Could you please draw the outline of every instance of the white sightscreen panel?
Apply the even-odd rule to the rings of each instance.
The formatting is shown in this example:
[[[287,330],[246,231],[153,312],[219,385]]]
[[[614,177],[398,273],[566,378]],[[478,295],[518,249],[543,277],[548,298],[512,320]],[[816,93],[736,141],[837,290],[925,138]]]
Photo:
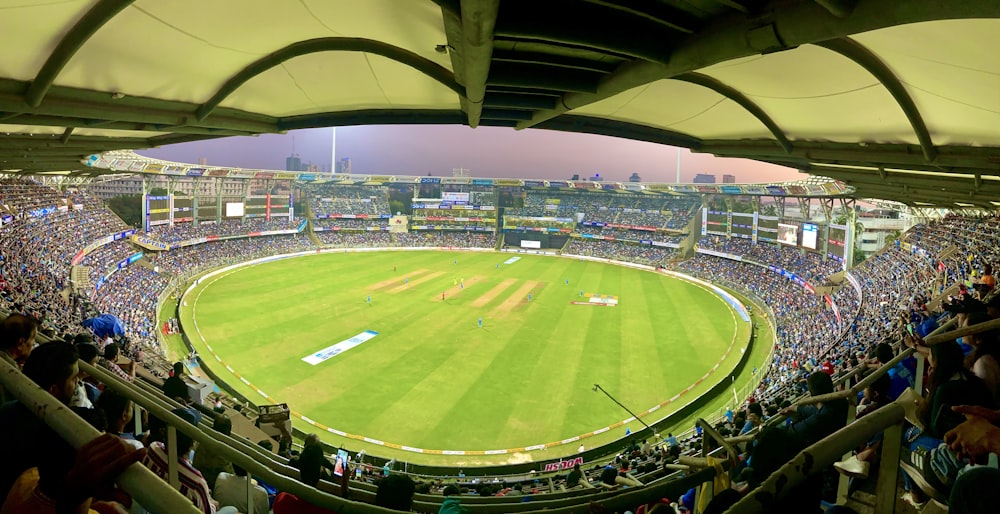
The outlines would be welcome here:
[[[226,217],[240,217],[244,216],[244,204],[241,202],[227,202],[225,205]]]

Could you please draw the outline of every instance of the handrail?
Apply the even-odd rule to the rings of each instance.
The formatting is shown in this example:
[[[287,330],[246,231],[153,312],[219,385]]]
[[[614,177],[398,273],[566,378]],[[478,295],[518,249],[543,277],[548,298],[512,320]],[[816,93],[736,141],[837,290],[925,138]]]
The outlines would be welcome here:
[[[9,392],[64,439],[70,445],[77,449],[100,435],[98,431],[60,402],[39,387],[7,362],[0,360],[0,380],[5,388]],[[196,514],[201,511],[196,509],[190,500],[171,487],[150,470],[139,463],[131,465],[116,478],[116,482],[140,504],[154,512],[187,513]]]
[[[968,335],[976,334],[991,330],[1000,329],[1000,318],[946,332],[937,333],[933,333],[924,339],[924,346],[931,346],[956,339]]]
[[[887,372],[898,363],[912,355],[916,351],[910,347],[897,355],[892,359],[867,376],[852,387],[841,391],[814,396],[808,396],[801,399],[794,404],[796,405],[806,405],[828,401],[856,397],[857,394],[873,383]]]
[[[779,468],[758,487],[727,510],[725,514],[756,514],[766,511],[776,502],[808,478],[820,472],[841,459],[844,454],[869,440],[889,427],[901,423],[905,415],[905,409],[899,399],[863,417],[804,449],[794,458]]]
[[[225,456],[238,465],[282,490],[290,492],[311,504],[345,513],[352,512],[390,512],[367,503],[353,501],[323,492],[329,490],[335,490],[336,485],[323,481],[315,489],[292,478],[298,476],[298,470],[282,463],[283,458],[271,455],[253,455],[258,449],[253,446],[253,452],[244,453],[239,449],[231,447],[234,442],[243,443],[239,446],[252,447],[249,443],[215,432],[203,424],[204,430],[182,421],[160,404],[165,404],[171,409],[178,405],[175,401],[167,399],[157,392],[153,393],[142,390],[143,386],[133,387],[106,370],[81,362],[81,369],[99,379],[112,389],[146,408],[153,415],[164,420],[199,443],[201,447]],[[462,504],[470,511],[482,514],[497,514],[542,509],[548,510],[578,505],[581,501],[575,496],[551,497],[526,504],[498,501],[490,503],[472,503]],[[440,505],[440,500],[430,498],[426,495],[415,496],[414,508],[419,511],[436,511]],[[586,496],[592,500],[602,501],[619,493],[612,491],[598,491]],[[365,488],[353,487],[350,493],[372,501],[374,493]],[[360,506],[360,510],[350,508]]]
[[[218,455],[223,455],[234,464],[263,479],[280,490],[289,492],[309,503],[345,514],[356,512],[375,513],[390,513],[394,511],[372,505],[349,500],[327,493],[275,472],[246,453],[237,450],[217,440],[210,435],[179,417],[137,387],[133,387],[107,371],[80,361],[80,369],[96,377],[108,387],[138,403],[150,413],[199,443],[200,446]]]

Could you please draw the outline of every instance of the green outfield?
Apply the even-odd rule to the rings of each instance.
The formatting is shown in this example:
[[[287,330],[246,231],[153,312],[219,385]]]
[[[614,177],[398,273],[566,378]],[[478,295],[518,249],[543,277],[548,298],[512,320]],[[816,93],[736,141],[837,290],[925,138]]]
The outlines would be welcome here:
[[[557,442],[583,435],[588,437],[545,451],[546,457],[574,453],[581,442],[590,448],[624,436],[626,412],[591,387],[597,382],[637,413],[669,402],[643,419],[657,421],[729,375],[747,344],[750,329],[718,295],[699,285],[675,278],[619,266],[561,258],[525,255],[506,265],[512,254],[420,251],[312,255],[244,267],[205,279],[185,296],[180,315],[188,336],[210,366],[224,380],[257,403],[268,403],[259,391],[317,423],[311,427],[301,420],[295,426],[322,434],[331,443],[414,461],[442,462],[432,457],[396,450],[397,446],[476,453],[507,448],[510,453],[463,461],[473,463],[525,460],[524,447]],[[617,299],[618,306],[574,305],[596,295]],[[342,353],[321,351],[368,332]],[[388,444],[388,449],[355,440],[362,436]],[[324,430],[328,427],[356,436],[348,440]],[[225,362],[220,366],[204,343]],[[596,435],[589,434],[606,426],[615,428]],[[634,421],[625,426],[637,431],[642,426]],[[321,354],[312,364],[302,359]],[[699,382],[718,363],[718,369]]]

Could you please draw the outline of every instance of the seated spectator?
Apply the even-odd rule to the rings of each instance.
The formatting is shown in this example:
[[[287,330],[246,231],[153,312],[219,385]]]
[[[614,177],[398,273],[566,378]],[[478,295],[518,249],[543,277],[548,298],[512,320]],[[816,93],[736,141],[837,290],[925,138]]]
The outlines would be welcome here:
[[[746,410],[747,412],[746,422],[741,429],[739,435],[744,435],[759,427],[765,420],[765,419],[761,403],[755,402],[748,405]]]
[[[415,484],[408,476],[400,474],[391,474],[380,481],[376,492],[375,505],[389,509],[408,512],[412,509],[413,496],[415,492]]]
[[[0,408],[0,440],[8,442],[0,472],[0,493],[5,495],[21,473],[38,465],[45,460],[48,450],[66,445],[59,436],[23,404],[19,402],[9,402]],[[75,391],[79,372],[77,351],[72,345],[62,342],[53,342],[41,346],[33,351],[24,362],[24,374],[36,384],[63,404],[68,405]]]
[[[72,406],[88,407],[87,402],[93,407],[101,393],[99,387],[99,383],[96,379],[81,371],[78,389],[71,403]],[[89,343],[76,344],[80,360],[92,366],[96,366],[99,358],[99,351],[95,344]]]
[[[267,491],[247,476],[247,472],[239,466],[233,466],[235,473],[233,474],[224,471],[219,473],[213,491],[213,495],[221,504],[234,506],[241,512],[248,512],[247,497],[247,490],[248,482],[252,483],[253,493],[254,513],[267,514],[270,510]]]
[[[173,364],[173,368],[171,376],[164,381],[162,388],[163,392],[167,397],[175,400],[183,404],[189,403],[190,399],[188,389],[182,377],[184,373],[184,367],[183,363],[178,361]]]
[[[179,487],[179,492],[191,500],[194,506],[206,514],[234,514],[238,512],[234,507],[226,507],[219,510],[219,503],[212,497],[210,489],[201,472],[192,465],[189,460],[190,453],[194,446],[194,441],[188,436],[178,430],[177,435],[177,455]],[[149,445],[147,449],[147,454],[143,460],[143,464],[165,481],[169,480],[168,473],[168,452],[165,443],[157,441]],[[200,422],[200,415],[196,410],[182,408],[171,411],[179,417],[195,426]]]
[[[460,489],[454,485],[450,484],[443,489],[444,499],[438,511],[438,514],[463,514],[469,511],[460,504]]]
[[[225,456],[217,453],[207,448],[200,448],[194,455],[193,465],[202,473],[210,488],[214,490],[217,476],[220,472],[234,473],[234,468],[232,462]],[[226,414],[215,414],[213,421],[213,430],[227,436],[231,435],[232,427],[232,421]]]
[[[329,479],[330,475],[323,473],[323,469],[327,468],[331,473],[334,469],[334,465],[324,456],[323,450],[318,437],[316,434],[308,434],[304,440],[303,449],[297,461],[297,467],[300,472],[300,481],[308,485],[315,487],[321,478]]]
[[[37,334],[37,325],[35,320],[21,314],[14,313],[6,317],[0,324],[0,358],[19,369],[30,354],[35,344],[35,338]],[[0,386],[0,405],[14,399],[7,395],[1,383]]]
[[[108,389],[101,396],[98,402],[97,408],[103,413],[107,423],[107,432],[115,435],[121,439],[127,444],[137,449],[144,448],[143,444],[138,440],[133,433],[128,430],[129,424],[133,419],[133,404],[129,399],[113,390]]]
[[[110,371],[122,379],[130,383],[134,381],[135,375],[135,361],[130,361],[124,366],[118,363],[119,353],[119,346],[115,343],[110,343],[105,347],[103,357],[99,362],[101,366]]]
[[[812,405],[793,405],[783,410],[783,414],[794,414],[793,423],[787,430],[800,436],[808,445],[813,444],[845,426],[847,411],[849,404],[846,399],[836,399]],[[817,396],[834,393],[832,380],[828,374],[820,371],[810,374],[807,383],[810,396]]]
[[[583,477],[579,462],[577,462],[571,471],[567,476],[566,481],[565,488],[570,489],[578,487],[581,485],[581,481]]]

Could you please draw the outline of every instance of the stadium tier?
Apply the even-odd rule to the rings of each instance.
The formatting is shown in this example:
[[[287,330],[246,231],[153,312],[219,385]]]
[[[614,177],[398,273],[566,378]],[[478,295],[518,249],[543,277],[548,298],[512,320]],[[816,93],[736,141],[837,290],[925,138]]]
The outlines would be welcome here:
[[[678,498],[693,485],[672,472],[680,467],[691,469],[707,438],[755,435],[769,418],[776,420],[816,389],[817,372],[849,386],[857,386],[861,370],[874,369],[913,352],[898,344],[885,355],[879,344],[900,340],[901,330],[927,337],[942,308],[973,319],[977,296],[988,297],[986,265],[994,261],[1000,238],[999,219],[950,216],[918,224],[877,254],[846,270],[843,257],[832,245],[783,244],[760,234],[770,233],[756,215],[729,212],[720,217],[701,208],[701,198],[620,193],[523,190],[523,207],[504,207],[488,187],[412,188],[406,213],[390,211],[394,191],[382,185],[313,185],[300,192],[306,202],[301,219],[290,212],[275,217],[247,212],[239,216],[174,216],[188,208],[184,203],[144,231],[131,228],[83,188],[54,189],[27,178],[0,179],[4,213],[0,237],[3,309],[13,314],[4,321],[7,333],[14,334],[19,323],[37,324],[44,348],[72,340],[79,355],[105,355],[87,383],[105,382],[103,398],[84,384],[72,406],[114,410],[113,395],[132,396],[150,412],[173,409],[184,418],[227,415],[235,435],[273,441],[278,453],[247,448],[246,443],[222,436],[228,449],[205,442],[192,461],[206,482],[194,480],[200,493],[231,505],[225,485],[233,474],[225,467],[210,475],[210,453],[235,451],[250,466],[279,513],[292,499],[281,490],[336,509],[341,485],[351,488],[350,498],[375,504],[385,475],[416,480],[415,509],[436,511],[457,486],[462,503],[473,512],[531,511],[520,499],[529,496],[548,507],[583,505],[595,500],[618,502],[625,510],[663,497]],[[306,435],[282,421],[279,433],[261,432],[270,419],[289,420],[296,406],[276,411],[253,405],[241,394],[207,394],[180,412],[177,403],[131,380],[148,381],[160,388],[169,374],[196,373],[200,379],[183,381],[182,396],[190,395],[216,364],[184,350],[179,369],[168,365],[164,343],[182,329],[175,312],[159,312],[164,303],[206,272],[282,255],[384,248],[473,249],[515,256],[535,253],[592,258],[647,267],[654,272],[678,271],[733,290],[753,305],[754,338],[769,341],[773,325],[774,344],[748,372],[750,389],[737,399],[723,387],[724,408],[698,414],[714,421],[695,430],[666,419],[655,434],[641,429],[603,448],[568,447],[563,457],[544,462],[486,468],[406,465],[367,449],[343,454],[309,436],[300,447],[290,439]],[[324,452],[332,452],[333,467],[348,466],[350,480],[309,467],[321,464]],[[91,321],[110,313],[121,326],[106,332]],[[32,459],[21,454],[6,465],[15,478]],[[990,384],[992,369],[972,367],[969,374]],[[27,357],[26,372],[50,352],[37,349]],[[744,439],[731,441],[737,453],[757,452]],[[731,220],[744,216],[754,228],[744,235]],[[773,226],[807,226],[810,222],[782,219]],[[847,238],[820,224],[832,243]],[[107,425],[113,433],[129,433],[132,425]],[[205,427],[194,438],[221,439]],[[150,455],[163,448],[150,433]],[[721,220],[715,225],[699,230],[699,220]],[[833,430],[809,435],[815,443]],[[953,300],[941,300],[964,284]],[[729,233],[716,230],[727,222]]]

